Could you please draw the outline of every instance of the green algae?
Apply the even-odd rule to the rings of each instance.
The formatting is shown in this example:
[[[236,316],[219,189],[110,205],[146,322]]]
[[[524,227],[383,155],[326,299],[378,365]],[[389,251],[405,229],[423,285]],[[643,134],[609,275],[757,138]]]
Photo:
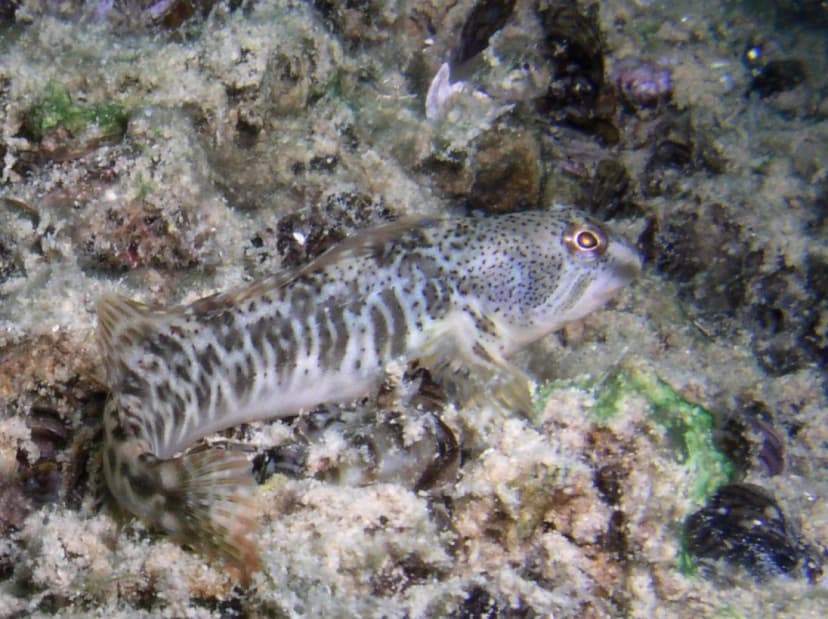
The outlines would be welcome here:
[[[329,98],[341,102],[354,113],[359,113],[362,107],[347,87],[342,69],[336,69],[330,76],[324,86],[324,95]]]
[[[726,619],[746,619],[747,616],[731,605],[727,604],[720,607],[713,612],[712,617]]]
[[[657,376],[653,371],[632,363],[627,363],[600,379],[585,379],[564,383],[549,383],[540,387],[536,396],[536,404],[540,410],[552,391],[564,387],[574,387],[593,393],[595,397],[593,415],[601,422],[606,422],[619,414],[625,401],[633,397],[643,397],[648,405],[650,419],[665,430],[675,449],[676,458],[684,465],[693,481],[691,497],[694,502],[702,503],[720,487],[732,480],[734,472],[733,464],[716,446],[714,440],[715,419],[713,414],[704,408],[681,397],[668,383]]]
[[[73,134],[77,134],[93,126],[97,128],[97,133],[106,136],[116,136],[124,133],[129,115],[123,107],[113,103],[97,103],[81,104],[74,101],[66,88],[51,81],[46,87],[45,92],[29,109],[26,115],[25,125],[29,132],[36,140],[40,140],[49,132],[58,128],[63,128]]]
[[[573,387],[592,393],[595,398],[592,414],[600,422],[605,423],[622,412],[624,403],[631,398],[645,398],[649,411],[649,418],[656,424],[665,429],[670,442],[675,446],[675,458],[685,466],[692,485],[690,497],[694,503],[702,504],[719,488],[733,480],[735,470],[733,464],[716,446],[714,439],[715,419],[713,413],[701,406],[685,399],[653,371],[638,364],[626,363],[600,379],[584,379],[573,381],[547,383],[538,388],[535,398],[536,409],[540,411],[552,392],[562,388]],[[696,570],[695,561],[687,550],[686,533],[683,526],[676,566],[682,574],[693,574]]]
[[[688,548],[687,530],[686,523],[682,523],[680,535],[678,556],[677,557],[677,567],[680,573],[686,576],[691,576],[696,574],[697,569],[697,565],[695,560]]]
[[[158,189],[158,183],[157,183],[141,174],[138,174],[135,180],[135,198],[139,201],[144,201]]]
[[[714,440],[715,418],[710,411],[681,397],[673,388],[654,373],[638,366],[630,366],[608,378],[613,384],[601,391],[596,406],[596,414],[605,416],[617,410],[622,399],[633,394],[644,396],[650,407],[651,418],[666,430],[677,448],[676,456],[689,471],[694,482],[691,498],[701,504],[720,487],[732,480],[734,473],[733,463],[717,448]]]

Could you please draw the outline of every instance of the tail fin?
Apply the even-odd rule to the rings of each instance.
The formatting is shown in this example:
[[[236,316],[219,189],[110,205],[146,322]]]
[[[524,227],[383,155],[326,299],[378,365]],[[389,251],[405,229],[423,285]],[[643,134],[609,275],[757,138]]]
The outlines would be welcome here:
[[[255,483],[251,473],[251,465],[242,453],[212,448],[200,452],[187,454],[179,458],[163,461],[160,465],[170,467],[178,476],[177,493],[181,502],[170,501],[168,508],[180,524],[180,531],[173,531],[176,538],[206,554],[223,560],[243,583],[247,584],[253,572],[261,568],[257,543],[251,537],[257,528],[258,508],[254,493]],[[161,480],[165,477],[162,469]]]
[[[131,461],[129,466],[110,469],[110,489],[122,507],[140,517],[151,527],[160,529],[176,541],[188,545],[209,556],[224,561],[234,577],[246,585],[260,566],[258,547],[252,537],[257,527],[258,507],[254,492],[255,486],[250,464],[244,455],[236,451],[211,448],[163,461],[146,452]]]

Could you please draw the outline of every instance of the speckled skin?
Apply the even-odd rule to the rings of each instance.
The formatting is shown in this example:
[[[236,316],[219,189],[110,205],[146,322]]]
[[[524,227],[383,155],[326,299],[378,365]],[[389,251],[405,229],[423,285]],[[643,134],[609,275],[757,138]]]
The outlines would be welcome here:
[[[369,392],[381,381],[388,363],[417,359],[441,381],[453,383],[460,367],[469,370],[461,375],[506,373],[509,386],[521,380],[506,360],[510,353],[600,306],[640,270],[637,253],[573,209],[558,209],[480,218],[403,220],[355,235],[299,271],[282,273],[240,290],[208,297],[185,307],[157,311],[115,295],[99,301],[99,335],[112,394],[106,411],[104,469],[111,492],[123,508],[183,541],[224,557],[247,574],[258,566],[255,545],[246,536],[255,526],[250,513],[252,483],[244,456],[216,449],[174,456],[208,434],[243,422],[292,414],[323,402],[349,400]]]

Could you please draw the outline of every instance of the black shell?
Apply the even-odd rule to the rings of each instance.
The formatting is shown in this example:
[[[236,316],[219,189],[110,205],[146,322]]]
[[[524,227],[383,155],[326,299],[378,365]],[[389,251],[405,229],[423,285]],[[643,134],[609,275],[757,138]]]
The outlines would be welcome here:
[[[512,14],[516,0],[482,0],[476,4],[465,21],[460,38],[460,44],[455,53],[455,63],[460,64],[473,57],[482,51],[488,46],[490,37],[503,27],[508,19]]]
[[[686,544],[688,552],[702,562],[708,572],[715,572],[712,562],[722,560],[727,564],[742,566],[751,575],[760,581],[776,575],[805,576],[813,582],[823,573],[823,552],[805,542],[792,528],[773,496],[756,485],[740,483],[721,487],[705,507],[689,516],[686,522]]]
[[[803,63],[797,59],[773,60],[760,69],[751,82],[747,94],[755,92],[762,98],[792,89],[806,80],[806,76]]]

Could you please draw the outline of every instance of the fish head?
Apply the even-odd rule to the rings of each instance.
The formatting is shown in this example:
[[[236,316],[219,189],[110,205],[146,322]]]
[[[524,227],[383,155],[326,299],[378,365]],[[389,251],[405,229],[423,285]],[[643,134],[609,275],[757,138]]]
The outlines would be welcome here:
[[[641,258],[633,247],[602,224],[574,209],[564,208],[534,213],[532,218],[523,218],[511,233],[510,248],[502,254],[500,285],[491,285],[491,272],[485,289],[496,291],[488,296],[493,305],[490,309],[500,318],[500,325],[508,342],[503,348],[505,352],[516,349],[585,316],[602,306],[638,275],[641,269]]]
[[[541,246],[549,248],[549,259],[547,263],[547,272],[540,277],[540,288],[547,281],[546,295],[541,303],[532,310],[534,322],[548,331],[556,330],[567,323],[581,318],[601,307],[624,287],[636,278],[641,269],[641,258],[635,248],[605,226],[575,210],[563,210],[558,226],[553,226],[539,233],[544,235]]]

